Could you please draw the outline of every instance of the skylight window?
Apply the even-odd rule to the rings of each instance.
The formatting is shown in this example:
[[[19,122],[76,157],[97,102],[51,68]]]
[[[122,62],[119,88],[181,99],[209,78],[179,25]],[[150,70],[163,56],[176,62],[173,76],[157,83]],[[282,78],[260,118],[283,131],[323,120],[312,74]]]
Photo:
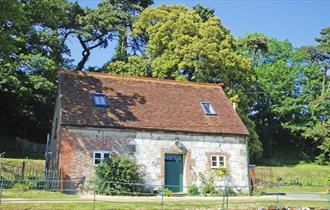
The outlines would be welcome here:
[[[212,103],[206,102],[201,102],[201,105],[203,110],[206,115],[216,115],[216,113],[213,108],[211,104]]]
[[[100,93],[92,93],[93,103],[94,106],[101,107],[106,107],[108,106],[108,102],[106,96],[104,94]]]

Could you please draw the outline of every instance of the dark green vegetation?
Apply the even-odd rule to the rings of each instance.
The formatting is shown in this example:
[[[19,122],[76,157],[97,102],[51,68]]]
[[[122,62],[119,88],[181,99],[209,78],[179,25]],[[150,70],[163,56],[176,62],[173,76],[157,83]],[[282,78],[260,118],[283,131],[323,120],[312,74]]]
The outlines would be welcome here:
[[[268,158],[273,157],[277,150],[293,151],[298,156],[302,156],[307,160],[314,160],[320,164],[325,164],[329,161],[330,135],[330,89],[329,75],[330,49],[330,28],[325,28],[317,38],[318,46],[308,46],[295,49],[288,40],[279,40],[257,33],[252,33],[236,39],[214,14],[214,10],[197,5],[192,9],[177,5],[164,5],[154,8],[151,0],[103,0],[96,9],[84,8],[67,0],[0,0],[0,102],[0,137],[8,141],[16,137],[44,143],[46,133],[50,130],[57,86],[57,70],[62,67],[80,70],[106,71],[123,75],[133,75],[169,79],[216,83],[220,82],[224,83],[224,89],[231,101],[238,104],[237,110],[250,132],[249,141],[251,160],[255,162],[261,157]],[[108,48],[112,45],[116,47],[116,51],[112,59],[104,65],[102,69],[86,68],[85,64],[92,50],[98,47]],[[70,50],[66,44],[69,37],[78,40],[83,49],[81,61],[74,67],[71,60],[65,59],[63,55],[70,55]]]
[[[137,193],[141,193],[146,192],[146,190],[143,185],[143,173],[141,167],[137,164],[135,160],[127,156],[118,156],[107,159],[97,166],[95,168],[96,175],[97,177],[97,181],[96,185],[98,192],[102,194],[113,195],[129,195]],[[141,183],[139,184],[130,184],[132,183]]]

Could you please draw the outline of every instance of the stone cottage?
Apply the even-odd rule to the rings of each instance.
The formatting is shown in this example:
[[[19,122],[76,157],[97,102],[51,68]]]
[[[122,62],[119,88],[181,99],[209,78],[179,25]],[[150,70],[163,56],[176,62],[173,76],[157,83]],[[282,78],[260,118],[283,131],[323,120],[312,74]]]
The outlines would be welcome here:
[[[146,175],[144,178],[147,184],[162,185],[172,185],[179,186],[171,190],[178,192],[187,190],[183,187],[198,181],[198,173],[222,167],[227,168],[230,172],[230,185],[249,186],[247,139],[248,132],[238,115],[219,84],[210,84],[191,82],[182,82],[147,78],[114,76],[102,73],[71,72],[62,70],[59,74],[59,88],[55,111],[51,138],[49,144],[47,168],[61,170],[61,179],[77,181],[95,179],[94,166],[98,164],[103,160],[111,156],[127,154],[133,157],[143,166]]]

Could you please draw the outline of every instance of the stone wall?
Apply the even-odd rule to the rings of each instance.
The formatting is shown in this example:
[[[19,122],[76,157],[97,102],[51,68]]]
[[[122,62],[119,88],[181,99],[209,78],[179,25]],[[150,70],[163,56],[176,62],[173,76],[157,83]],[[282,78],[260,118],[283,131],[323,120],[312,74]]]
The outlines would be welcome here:
[[[166,153],[172,153],[183,154],[184,160],[184,186],[188,186],[192,182],[198,183],[198,173],[210,169],[211,155],[218,154],[226,155],[226,166],[230,172],[230,177],[226,181],[228,184],[238,186],[248,186],[248,170],[246,141],[244,137],[236,136],[217,136],[176,133],[152,132],[118,129],[76,128],[72,127],[61,128],[61,142],[59,160],[64,173],[65,179],[74,181],[83,179],[90,180],[94,180],[93,151],[98,150],[105,150],[110,151],[112,155],[117,155],[128,154],[134,157],[144,168],[146,172],[145,180],[147,184],[160,185],[164,184],[164,166],[165,164],[164,157]],[[184,154],[174,143],[179,142],[188,150]]]

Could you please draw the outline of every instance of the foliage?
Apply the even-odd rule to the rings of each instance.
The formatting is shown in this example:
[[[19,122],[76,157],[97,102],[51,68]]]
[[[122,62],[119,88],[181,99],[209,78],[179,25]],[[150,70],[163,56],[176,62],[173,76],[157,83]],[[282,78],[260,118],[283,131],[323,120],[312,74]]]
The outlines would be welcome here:
[[[195,6],[194,5],[193,9],[200,17],[203,21],[207,21],[210,18],[215,16],[214,13],[215,12],[214,9],[206,8],[199,4]]]
[[[315,163],[319,165],[328,165],[328,162],[326,157],[324,153],[321,153],[320,155],[315,158]]]
[[[151,69],[149,60],[146,59],[140,56],[130,56],[129,58],[128,56],[128,61],[126,64],[124,61],[120,61],[110,62],[109,63],[105,65],[106,71],[118,74],[130,76],[140,76],[145,77],[150,76]]]
[[[262,141],[265,157],[269,157],[273,155],[274,148],[284,144],[289,145],[294,145],[302,149],[306,148],[311,154],[317,154],[319,150],[326,151],[325,147],[317,146],[319,147],[312,146],[311,142],[300,140],[305,139],[313,138],[311,129],[316,129],[320,132],[321,127],[314,127],[320,123],[325,126],[325,122],[329,115],[328,108],[329,100],[326,100],[328,94],[323,92],[325,78],[320,76],[324,71],[322,65],[316,63],[316,58],[322,58],[315,48],[309,48],[294,49],[288,40],[281,41],[271,38],[259,33],[251,33],[239,39],[239,51],[244,55],[253,59],[253,73],[256,79],[254,83],[250,88],[251,94],[255,93],[256,100],[254,105],[252,106],[250,115],[256,126],[256,130]],[[324,141],[326,146],[326,138],[318,136],[318,142]],[[323,135],[328,135],[324,131]]]
[[[236,52],[237,45],[229,30],[223,26],[220,19],[214,16],[214,11],[198,5],[192,9],[179,5],[162,5],[156,8],[147,8],[143,10],[139,17],[133,24],[133,33],[134,37],[144,43],[140,56],[132,56],[138,60],[133,64],[129,56],[127,61],[116,61],[105,65],[106,71],[126,75],[148,76],[166,79],[184,80],[215,83],[219,82],[223,82],[225,91],[232,101],[239,104],[238,111],[245,121],[249,128],[250,133],[251,157],[255,159],[259,157],[262,151],[261,144],[256,133],[254,131],[253,124],[247,115],[249,110],[248,107],[254,103],[253,99],[245,93],[254,79],[250,72],[251,63],[250,60]]]
[[[26,191],[36,188],[36,186],[37,186],[35,182],[18,182],[14,184],[12,188],[13,190],[22,191]]]
[[[196,184],[190,184],[188,188],[188,195],[191,195],[189,196],[194,195],[198,195],[199,193],[198,186],[197,188]]]
[[[97,189],[100,193],[104,193],[108,195],[131,195],[131,193],[144,192],[145,190],[143,186],[143,178],[142,180],[143,175],[142,171],[141,166],[137,164],[135,160],[127,156],[116,156],[103,161],[102,163],[95,167],[96,177],[97,175]]]
[[[212,169],[208,170],[205,172],[200,172],[198,175],[199,180],[201,181],[201,193],[205,195],[210,195],[208,194],[214,195],[219,193],[219,192],[216,188],[216,180],[217,182],[220,178],[221,177],[229,175],[229,173],[228,169],[224,168],[219,168],[215,169]]]
[[[7,11],[1,12],[0,29],[1,33],[0,54],[0,97],[1,103],[0,108],[1,112],[0,123],[0,135],[5,136],[14,137],[18,136],[25,138],[43,142],[46,135],[50,127],[57,86],[56,75],[58,67],[63,65],[67,62],[62,57],[62,53],[68,52],[63,42],[59,29],[63,23],[63,20],[66,15],[63,9],[66,4],[66,0],[48,1],[39,1],[35,0],[27,1],[14,1],[10,0],[1,2],[2,8]]]
[[[163,192],[163,195],[169,197],[173,196],[172,195],[172,190],[168,189],[170,188],[165,188]]]

